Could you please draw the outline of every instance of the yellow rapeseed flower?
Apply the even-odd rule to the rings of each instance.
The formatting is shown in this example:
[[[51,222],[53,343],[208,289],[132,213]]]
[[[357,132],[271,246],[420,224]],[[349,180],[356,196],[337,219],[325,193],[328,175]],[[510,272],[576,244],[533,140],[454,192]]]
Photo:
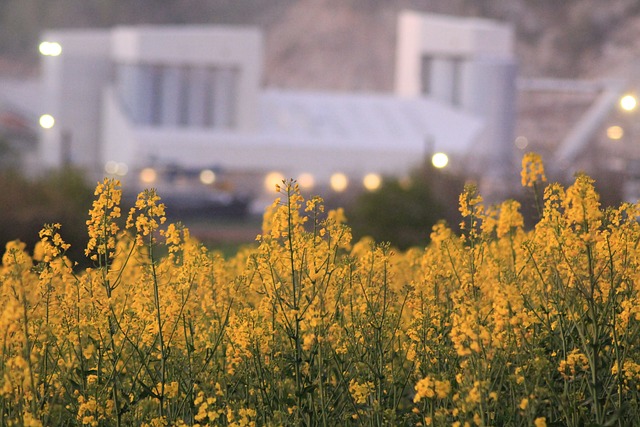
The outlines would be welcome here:
[[[522,160],[521,181],[522,186],[527,187],[533,187],[538,181],[542,182],[546,182],[546,178],[544,170],[544,166],[540,155],[535,153],[525,153]]]
[[[535,419],[534,422],[535,427],[545,427],[547,426],[546,419],[545,417],[539,417]]]

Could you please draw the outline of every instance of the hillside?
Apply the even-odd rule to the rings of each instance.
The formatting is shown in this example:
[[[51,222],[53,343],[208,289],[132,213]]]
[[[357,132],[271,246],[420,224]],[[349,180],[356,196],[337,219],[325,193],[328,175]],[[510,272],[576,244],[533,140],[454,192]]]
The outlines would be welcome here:
[[[559,2],[554,0],[353,0],[139,0],[128,2],[113,0],[90,2],[83,0],[3,0],[0,4],[0,73],[25,73],[23,64],[38,65],[35,50],[39,33],[46,28],[75,27],[106,27],[115,25],[145,23],[218,23],[256,25],[264,29],[266,40],[266,62],[265,83],[270,86],[332,90],[390,90],[392,85],[396,22],[397,11],[407,8],[437,13],[487,17],[511,22],[516,30],[518,55],[522,76],[568,77],[597,76],[623,65],[640,53],[640,3],[634,0],[576,0]]]
[[[398,11],[404,8],[434,12],[471,16],[481,16],[512,22],[516,31],[518,57],[522,76],[575,77],[600,75],[611,70],[612,65],[621,66],[640,52],[640,23],[638,2],[626,0],[611,0],[604,2],[593,0],[560,2],[552,1],[511,0],[437,1],[426,2],[416,0],[398,1],[354,0],[305,0],[292,3],[267,31],[267,83],[282,87],[371,90],[389,90],[392,86],[396,19]]]

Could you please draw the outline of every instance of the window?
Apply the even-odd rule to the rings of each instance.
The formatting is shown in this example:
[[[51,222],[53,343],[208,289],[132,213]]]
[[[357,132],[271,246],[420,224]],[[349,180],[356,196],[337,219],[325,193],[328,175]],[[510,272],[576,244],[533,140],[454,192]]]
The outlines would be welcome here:
[[[464,61],[461,57],[443,56],[436,57],[426,55],[421,58],[421,68],[420,72],[421,86],[421,92],[447,102],[453,105],[460,105],[462,101],[462,70],[464,65]]]
[[[457,106],[461,105],[462,99],[462,70],[463,62],[461,58],[454,57],[450,59],[452,68],[452,77],[451,98],[451,104]]]
[[[431,71],[432,63],[432,57],[424,55],[421,59],[421,68],[420,72],[421,84],[421,93],[426,94],[431,94],[431,81],[432,75]]]
[[[176,65],[142,64],[120,64],[117,68],[117,79],[116,84],[119,100],[132,121],[138,124],[161,126],[177,126],[219,128],[232,128],[235,124],[238,70],[230,67],[192,67]]]

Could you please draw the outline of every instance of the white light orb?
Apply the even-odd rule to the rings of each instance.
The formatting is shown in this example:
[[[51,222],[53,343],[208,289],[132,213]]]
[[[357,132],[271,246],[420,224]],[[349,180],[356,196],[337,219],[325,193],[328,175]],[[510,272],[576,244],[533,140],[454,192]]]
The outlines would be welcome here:
[[[40,116],[39,121],[40,126],[44,129],[52,129],[55,124],[55,120],[53,116],[49,114],[44,114]]]
[[[528,138],[527,138],[524,136],[517,136],[514,142],[517,148],[521,150],[522,150],[526,149],[529,144]]]
[[[107,161],[105,164],[105,165],[104,169],[106,173],[111,175],[116,174],[118,166],[117,162],[113,161]]]
[[[623,110],[628,111],[633,111],[637,106],[637,100],[635,96],[630,94],[627,94],[620,99],[620,106]]]
[[[432,156],[432,163],[434,167],[439,168],[443,168],[447,166],[449,161],[448,157],[445,153],[440,152],[436,153]]]
[[[128,165],[122,162],[118,162],[116,166],[116,170],[115,174],[121,176],[126,176],[128,172]]]
[[[216,180],[216,176],[215,172],[209,169],[205,169],[200,172],[199,178],[201,182],[202,183],[206,185],[210,185],[214,183]]]
[[[60,44],[56,42],[43,41],[39,45],[39,51],[42,55],[47,56],[58,56],[62,53],[62,48]]]

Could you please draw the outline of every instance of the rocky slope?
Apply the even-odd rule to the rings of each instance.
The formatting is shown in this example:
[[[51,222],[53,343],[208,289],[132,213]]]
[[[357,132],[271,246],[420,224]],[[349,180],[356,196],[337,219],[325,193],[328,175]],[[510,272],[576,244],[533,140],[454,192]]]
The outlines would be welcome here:
[[[321,0],[140,0],[133,1],[107,0],[92,3],[84,0],[3,0],[0,4],[0,57],[37,64],[35,50],[39,33],[45,28],[106,26],[143,23],[221,23],[257,25],[266,30],[266,64],[265,83],[271,86],[331,90],[389,90],[392,86],[397,12],[406,8],[444,14],[487,17],[513,23],[517,37],[517,50],[522,76],[569,77],[598,76],[610,73],[612,69],[622,67],[640,53],[640,2],[633,0]],[[5,64],[0,71],[15,68]]]
[[[640,3],[632,0],[577,0],[560,2],[552,0],[440,0],[425,1],[421,0],[389,1],[375,0],[300,0],[292,3],[267,28],[267,84],[276,86],[325,89],[388,90],[392,87],[396,21],[397,12],[405,8],[440,13],[486,17],[511,22],[516,31],[518,56],[522,76],[569,77],[598,76],[609,73],[613,66],[623,66],[640,53]]]

